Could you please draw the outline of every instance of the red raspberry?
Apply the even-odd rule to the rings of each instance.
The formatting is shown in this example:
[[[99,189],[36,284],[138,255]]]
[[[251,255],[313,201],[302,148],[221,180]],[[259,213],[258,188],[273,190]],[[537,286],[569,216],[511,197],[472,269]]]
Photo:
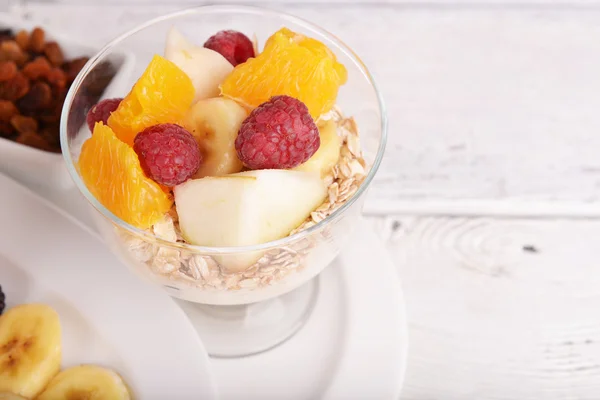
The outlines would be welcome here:
[[[305,104],[290,96],[282,95],[273,97],[253,110],[241,125],[235,144],[238,157],[247,168],[254,169],[290,169],[307,161],[318,149],[320,145],[320,138],[318,129]]]
[[[255,57],[254,48],[252,43],[249,38],[240,32],[232,30],[223,30],[212,36],[204,43],[204,47],[216,51],[222,55],[234,66],[245,62],[247,59]]]
[[[92,133],[96,122],[103,122],[104,125],[106,125],[111,113],[116,110],[119,105],[123,99],[121,98],[114,98],[112,99],[106,99],[101,101],[92,107],[89,111],[87,115],[87,124]]]
[[[202,159],[198,144],[192,134],[179,125],[167,123],[149,127],[136,135],[133,147],[139,158],[141,166],[147,176],[160,184],[171,187],[183,183],[196,173],[200,166]]]

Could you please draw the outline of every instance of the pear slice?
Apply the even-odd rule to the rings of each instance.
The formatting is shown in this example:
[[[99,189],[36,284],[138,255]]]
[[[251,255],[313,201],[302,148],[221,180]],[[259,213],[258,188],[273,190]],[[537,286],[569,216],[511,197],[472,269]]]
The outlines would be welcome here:
[[[187,40],[176,28],[172,27],[167,36],[164,54],[166,59],[174,63],[189,76],[195,89],[195,96],[193,102],[203,99],[218,96],[220,92],[219,87],[221,83],[233,70],[233,66],[218,52],[202,47],[195,45]]]
[[[324,200],[327,194],[326,186],[318,174],[302,171],[280,170],[257,170],[217,177],[190,180],[174,188],[175,200],[181,230],[184,237],[188,242],[197,245],[220,247],[246,246],[259,244],[283,238],[302,223]],[[261,257],[261,251],[242,254],[220,255],[216,258],[228,271],[240,271],[249,267]]]
[[[299,171],[318,172],[322,177],[326,176],[337,163],[339,159],[342,141],[337,132],[337,124],[332,120],[328,120],[319,126],[320,142],[319,149],[307,161],[293,169]]]
[[[235,142],[240,126],[249,113],[242,106],[230,99],[217,97],[201,100],[193,105],[184,118],[183,125],[196,138],[203,156],[203,162],[193,178],[201,178],[207,176],[220,176],[240,172],[243,168],[243,164],[238,158],[235,146]]]

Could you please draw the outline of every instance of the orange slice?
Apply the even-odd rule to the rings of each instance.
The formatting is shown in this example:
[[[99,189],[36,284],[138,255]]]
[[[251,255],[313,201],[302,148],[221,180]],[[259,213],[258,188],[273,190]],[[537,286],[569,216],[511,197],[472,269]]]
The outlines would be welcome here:
[[[283,27],[269,38],[262,53],[240,65],[224,80],[220,87],[222,95],[233,99],[250,108],[256,107],[276,95],[288,95],[296,98],[305,103],[314,119],[331,110],[336,100],[339,88],[347,79],[347,72],[345,67],[338,62],[333,52],[318,40],[298,34]]]
[[[172,199],[163,189],[160,185],[145,176],[141,167],[136,153],[132,148],[118,139],[110,127],[106,126],[100,122],[95,125],[93,135],[83,144],[78,162],[79,172],[85,184],[95,198],[114,214],[126,222],[141,229],[147,229],[163,217],[168,212],[172,205]]]
[[[107,122],[119,139],[131,146],[136,135],[147,127],[162,123],[179,123],[191,105],[195,94],[195,89],[189,76],[173,63],[158,55],[155,55],[145,71],[119,106],[111,115]]]

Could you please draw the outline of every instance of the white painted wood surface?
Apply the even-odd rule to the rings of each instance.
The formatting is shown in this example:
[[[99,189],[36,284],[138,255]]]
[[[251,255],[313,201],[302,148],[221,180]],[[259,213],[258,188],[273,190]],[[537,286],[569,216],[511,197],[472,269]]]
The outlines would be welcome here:
[[[390,139],[385,162],[370,193],[366,209],[395,259],[405,285],[410,323],[411,348],[404,400],[598,400],[600,394],[600,221],[588,218],[600,216],[600,78],[600,9],[586,1],[549,7],[537,7],[541,0],[524,4],[514,0],[490,6],[483,0],[456,7],[447,2],[442,6],[404,1],[381,2],[321,0],[302,5],[288,0],[268,3],[323,25],[354,47],[380,80],[390,113]],[[104,8],[88,1],[12,2],[11,12],[71,31],[99,44],[145,20],[189,3],[185,0],[172,5],[148,0],[131,0],[128,6],[113,4]]]
[[[600,214],[600,163],[596,154],[600,144],[600,95],[600,80],[596,78],[600,67],[600,9],[591,8],[570,10],[559,7],[543,11],[530,7],[525,10],[480,7],[474,10],[464,7],[456,9],[382,5],[282,5],[276,6],[326,26],[352,46],[371,68],[380,82],[391,116],[389,127],[390,137],[387,155],[366,207],[369,212],[433,212],[486,213],[499,207],[520,214]],[[16,11],[56,26],[66,27],[96,43],[102,43],[139,22],[182,6],[163,6],[157,5],[100,7],[88,5],[43,3],[12,7]]]

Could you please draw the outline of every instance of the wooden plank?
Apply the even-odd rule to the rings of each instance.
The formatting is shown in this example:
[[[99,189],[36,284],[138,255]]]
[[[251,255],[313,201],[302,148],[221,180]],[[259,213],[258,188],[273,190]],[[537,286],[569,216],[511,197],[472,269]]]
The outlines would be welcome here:
[[[596,400],[600,391],[600,327],[598,316],[600,305],[600,270],[597,263],[600,258],[600,221],[507,219],[430,217],[387,217],[374,222],[377,231],[385,239],[399,269],[405,290],[410,326],[410,346],[408,374],[402,400],[464,400],[468,399],[505,400]]]
[[[579,215],[598,215],[600,207],[600,165],[597,154],[600,143],[600,112],[600,82],[597,78],[600,62],[599,10],[537,9],[416,9],[393,6],[370,7],[355,5],[340,7],[334,5],[304,6],[279,4],[275,6],[324,26],[345,40],[371,68],[380,84],[390,116],[388,147],[385,160],[369,195],[366,210],[373,213],[384,212],[445,213],[458,209],[475,214],[503,211],[510,215],[524,215],[533,210],[545,210],[543,215]],[[177,9],[182,5],[113,6],[109,7],[31,3],[13,7],[13,13],[40,20],[45,24],[63,28],[100,45],[130,27],[155,16]],[[465,210],[465,199],[471,205]]]

